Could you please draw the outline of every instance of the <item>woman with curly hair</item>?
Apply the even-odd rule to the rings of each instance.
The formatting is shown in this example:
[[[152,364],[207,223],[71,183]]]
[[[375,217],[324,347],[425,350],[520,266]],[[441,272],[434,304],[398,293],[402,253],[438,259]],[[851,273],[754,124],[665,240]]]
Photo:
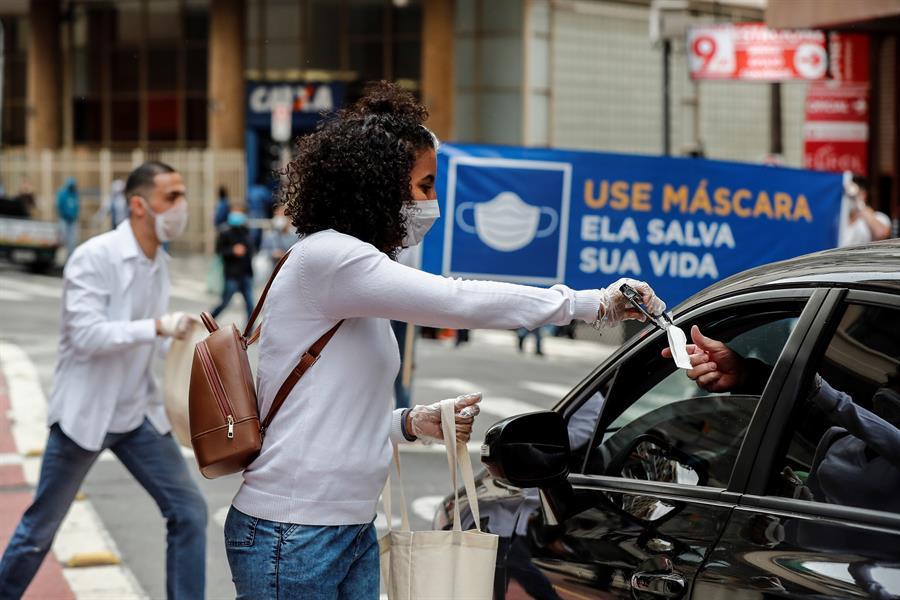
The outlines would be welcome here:
[[[639,318],[614,284],[605,289],[575,291],[561,284],[547,289],[496,282],[455,280],[418,271],[393,260],[400,248],[418,244],[438,216],[435,188],[437,138],[423,125],[428,111],[408,93],[383,81],[370,86],[362,99],[298,142],[296,158],[287,166],[282,194],[286,211],[301,237],[272,284],[264,310],[258,369],[260,413],[266,415],[279,387],[302,354],[320,336],[342,322],[317,363],[293,389],[267,431],[260,455],[247,469],[224,526],[227,552],[238,598],[377,599],[379,595],[379,557],[373,521],[379,496],[387,476],[394,442],[442,439],[438,404],[392,411],[392,387],[401,359],[388,321],[392,319],[426,326],[460,328],[534,329],[547,324],[565,325],[575,318],[608,326],[627,318]],[[457,428],[461,442],[469,439],[480,394],[457,399]],[[655,314],[664,307],[647,284],[629,280]]]

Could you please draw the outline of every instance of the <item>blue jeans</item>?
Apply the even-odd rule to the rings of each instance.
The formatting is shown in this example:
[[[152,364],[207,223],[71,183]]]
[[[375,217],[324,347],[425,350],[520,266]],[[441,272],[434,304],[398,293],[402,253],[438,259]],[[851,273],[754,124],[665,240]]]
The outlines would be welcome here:
[[[269,521],[252,517],[231,506],[224,527],[224,533],[227,556],[236,590],[236,600],[270,600],[289,599],[318,600],[378,600],[380,585],[379,553],[374,524],[334,526],[310,526]]]
[[[195,599],[204,597],[207,507],[201,492],[192,478],[178,446],[170,434],[160,435],[146,419],[138,429],[127,433],[111,433],[106,435],[102,446],[111,450],[155,500],[167,522],[167,595],[169,599]],[[52,425],[42,463],[39,482],[34,499],[12,536],[0,562],[0,600],[21,599],[51,546],[54,537],[86,475],[100,453],[83,449],[64,434],[58,425]]]
[[[211,313],[213,318],[217,318],[220,313],[227,307],[235,293],[240,292],[244,299],[248,321],[254,307],[253,288],[253,277],[247,276],[238,278],[225,278],[224,287],[220,304],[213,309]]]
[[[71,221],[71,222],[60,219],[59,223],[62,242],[66,250],[66,261],[69,259],[76,248],[78,244],[78,221]]]

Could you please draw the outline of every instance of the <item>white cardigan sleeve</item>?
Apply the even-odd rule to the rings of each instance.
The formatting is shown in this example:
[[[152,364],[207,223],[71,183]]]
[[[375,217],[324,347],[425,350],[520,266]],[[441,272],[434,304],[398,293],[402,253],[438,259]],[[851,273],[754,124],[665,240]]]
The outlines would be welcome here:
[[[599,290],[576,291],[560,284],[548,289],[498,282],[454,279],[426,273],[397,263],[373,247],[348,236],[330,232],[316,240],[311,239],[300,252],[300,277],[304,279],[304,288],[312,291],[312,299],[321,313],[331,319],[363,317],[385,318],[432,327],[506,329],[522,327],[533,329],[548,324],[564,325],[575,319],[591,322],[596,318],[600,305]]]

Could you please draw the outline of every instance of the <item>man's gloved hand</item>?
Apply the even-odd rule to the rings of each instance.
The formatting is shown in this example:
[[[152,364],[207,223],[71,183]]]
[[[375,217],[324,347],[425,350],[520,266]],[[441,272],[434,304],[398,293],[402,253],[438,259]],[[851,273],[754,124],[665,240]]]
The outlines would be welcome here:
[[[625,320],[633,319],[645,321],[646,317],[635,308],[619,288],[626,283],[639,293],[645,306],[652,315],[659,315],[665,310],[666,306],[647,283],[629,278],[622,278],[605,288],[601,288],[601,301],[603,305],[601,321],[601,325],[609,327],[615,326]]]
[[[157,335],[164,337],[173,337],[177,339],[184,339],[190,331],[191,324],[195,319],[183,312],[175,312],[161,316],[156,322]]]
[[[429,405],[415,405],[407,415],[407,430],[424,442],[443,442],[443,436],[441,422],[441,414],[440,401]],[[458,396],[455,401],[455,406],[457,442],[467,443],[470,438],[475,416],[479,415],[480,409],[478,405],[482,398],[481,392]]]

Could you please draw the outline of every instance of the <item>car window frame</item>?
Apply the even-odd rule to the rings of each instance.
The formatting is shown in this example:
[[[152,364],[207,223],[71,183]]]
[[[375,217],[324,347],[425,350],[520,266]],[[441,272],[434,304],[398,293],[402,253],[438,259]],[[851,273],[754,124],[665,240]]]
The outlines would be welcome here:
[[[765,494],[774,469],[779,468],[775,463],[782,448],[783,436],[787,433],[796,404],[802,401],[800,393],[808,378],[809,370],[821,357],[832,338],[847,304],[852,303],[892,308],[900,311],[900,295],[861,289],[835,288],[829,291],[816,323],[811,329],[798,353],[798,357],[776,400],[777,405],[763,433],[764,437],[779,442],[764,446],[758,451],[751,466],[752,475],[749,480],[744,494],[737,498],[739,504],[782,513],[849,521],[863,525],[887,528],[900,531],[900,513],[894,513]]]
[[[723,493],[745,485],[753,461],[743,457],[754,454],[762,441],[762,432],[768,419],[770,407],[780,390],[781,385],[771,386],[771,381],[789,371],[798,350],[828,293],[827,289],[804,287],[793,287],[762,291],[757,290],[716,299],[674,317],[674,322],[679,326],[702,318],[711,313],[760,302],[773,303],[805,300],[805,304],[780,356],[774,367],[772,376],[764,389],[737,457],[728,487],[688,486],[663,482],[638,481],[604,475],[585,474],[583,460],[579,472],[570,474],[569,481],[578,487],[595,486],[600,489],[622,492],[646,492],[668,496],[673,494],[698,498],[717,499]],[[590,398],[597,387],[610,381],[617,376],[621,364],[644,351],[649,344],[658,344],[665,335],[662,331],[644,329],[628,348],[607,360],[571,392],[555,409],[562,413],[565,422]],[[605,406],[598,419],[598,425],[606,408]],[[591,443],[595,441],[597,433],[596,428]]]

